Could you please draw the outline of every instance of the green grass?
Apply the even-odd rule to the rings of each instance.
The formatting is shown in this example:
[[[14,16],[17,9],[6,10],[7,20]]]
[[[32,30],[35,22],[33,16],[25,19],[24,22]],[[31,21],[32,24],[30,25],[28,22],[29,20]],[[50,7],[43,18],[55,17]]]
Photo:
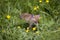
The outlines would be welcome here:
[[[47,4],[45,0],[42,0],[42,3],[39,2],[39,0],[0,0],[0,40],[60,40],[60,2],[59,4],[60,0],[50,0],[49,3],[48,2]],[[36,35],[36,31],[35,33],[33,30],[31,30],[28,32],[26,32],[25,27],[27,27],[29,26],[24,24],[25,22],[25,21],[20,19],[20,14],[24,13],[27,12],[33,14],[40,14],[41,19],[39,21],[39,27],[38,25],[39,29],[38,31],[37,29],[38,33]],[[34,10],[34,6],[38,6],[40,7],[36,10]],[[10,15],[10,18],[8,19],[5,17],[8,15]],[[21,28],[18,28],[19,25]]]

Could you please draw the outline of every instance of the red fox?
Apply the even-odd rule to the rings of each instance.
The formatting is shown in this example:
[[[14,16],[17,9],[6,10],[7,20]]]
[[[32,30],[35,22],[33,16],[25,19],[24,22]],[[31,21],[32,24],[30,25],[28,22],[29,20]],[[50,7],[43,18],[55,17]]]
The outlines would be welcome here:
[[[35,25],[38,24],[40,16],[41,15],[35,15],[27,13],[24,13],[20,15],[20,18],[24,20],[28,23],[29,23],[29,27],[33,27],[32,26],[34,23]],[[37,26],[38,26],[39,25],[37,25]]]

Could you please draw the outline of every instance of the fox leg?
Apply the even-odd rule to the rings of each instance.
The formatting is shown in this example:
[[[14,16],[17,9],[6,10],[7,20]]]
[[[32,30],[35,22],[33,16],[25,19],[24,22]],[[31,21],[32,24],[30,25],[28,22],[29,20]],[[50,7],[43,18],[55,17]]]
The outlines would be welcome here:
[[[36,23],[37,30],[39,30],[39,23]]]
[[[30,30],[32,28],[32,24],[34,23],[30,23],[29,26]]]

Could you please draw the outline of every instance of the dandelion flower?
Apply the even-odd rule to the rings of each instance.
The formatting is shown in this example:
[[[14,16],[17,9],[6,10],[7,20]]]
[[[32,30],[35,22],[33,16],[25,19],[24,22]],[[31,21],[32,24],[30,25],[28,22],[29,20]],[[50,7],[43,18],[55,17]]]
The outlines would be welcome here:
[[[37,10],[39,7],[40,6],[34,6],[34,10]]]
[[[40,6],[37,6],[37,10],[39,7]]]
[[[8,15],[6,17],[7,19],[11,19],[9,18],[12,16]]]
[[[29,27],[26,28],[29,29]]]
[[[60,30],[60,28],[57,29]]]
[[[46,0],[46,3],[49,3],[49,0]]]
[[[36,31],[36,34],[40,34],[39,31]]]
[[[34,27],[33,30],[34,32],[36,29],[36,27]]]
[[[20,26],[16,27],[19,28],[20,28]]]
[[[42,1],[43,0],[39,0],[40,4]]]
[[[2,30],[2,32],[5,32],[5,30]]]
[[[27,32],[29,32],[28,28],[26,31]]]
[[[35,5],[34,10],[37,10],[37,7]]]

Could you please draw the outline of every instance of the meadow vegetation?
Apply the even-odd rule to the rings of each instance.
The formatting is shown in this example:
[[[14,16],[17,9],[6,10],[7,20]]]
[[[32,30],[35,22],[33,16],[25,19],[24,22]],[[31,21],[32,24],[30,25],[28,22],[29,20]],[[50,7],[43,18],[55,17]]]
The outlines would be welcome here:
[[[60,0],[0,0],[0,40],[60,40]],[[20,19],[20,14],[22,14],[23,13],[30,13],[35,15],[39,14],[40,16],[38,29],[40,29],[34,32],[34,30],[37,28],[32,28],[32,30],[29,30],[30,29],[26,27],[30,27],[29,26],[29,25],[24,23],[27,23],[25,21]],[[24,29],[27,28],[27,29],[28,30]]]

